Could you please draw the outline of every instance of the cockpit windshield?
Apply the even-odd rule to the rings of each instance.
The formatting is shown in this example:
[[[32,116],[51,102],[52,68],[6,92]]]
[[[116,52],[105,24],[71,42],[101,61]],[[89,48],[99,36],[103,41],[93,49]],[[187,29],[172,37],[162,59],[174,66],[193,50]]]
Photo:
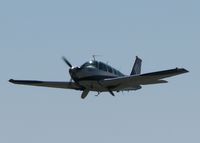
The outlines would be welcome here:
[[[98,69],[102,71],[108,72],[114,74],[114,75],[123,76],[123,74],[117,70],[106,64],[102,62],[94,61],[90,61],[85,63],[81,66],[82,69],[89,68],[94,68]]]
[[[98,68],[98,62],[96,61],[90,61],[85,63],[80,67],[83,68]]]

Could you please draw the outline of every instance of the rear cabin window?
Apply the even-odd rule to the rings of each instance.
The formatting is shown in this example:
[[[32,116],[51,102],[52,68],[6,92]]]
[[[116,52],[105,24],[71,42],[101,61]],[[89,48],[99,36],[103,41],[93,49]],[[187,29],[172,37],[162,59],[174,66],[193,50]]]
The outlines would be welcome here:
[[[113,72],[111,67],[109,66],[107,66],[108,72],[112,73]]]
[[[113,70],[115,75],[117,75],[117,72],[114,68]]]
[[[117,75],[121,76],[119,75],[121,75],[119,71],[117,71]]]

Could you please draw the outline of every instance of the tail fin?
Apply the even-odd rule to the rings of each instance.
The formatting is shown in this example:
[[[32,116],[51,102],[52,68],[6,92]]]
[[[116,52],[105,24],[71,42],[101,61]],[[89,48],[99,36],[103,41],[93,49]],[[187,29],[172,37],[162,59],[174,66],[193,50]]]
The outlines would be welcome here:
[[[132,69],[131,75],[140,74],[141,74],[141,71],[142,61],[137,55],[136,58],[134,65]]]

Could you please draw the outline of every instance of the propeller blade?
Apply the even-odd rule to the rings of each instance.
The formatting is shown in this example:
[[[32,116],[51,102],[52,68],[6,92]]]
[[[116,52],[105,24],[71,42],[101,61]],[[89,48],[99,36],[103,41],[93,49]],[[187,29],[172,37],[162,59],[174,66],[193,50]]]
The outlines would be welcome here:
[[[71,68],[72,66],[70,62],[64,57],[62,57],[63,61]]]

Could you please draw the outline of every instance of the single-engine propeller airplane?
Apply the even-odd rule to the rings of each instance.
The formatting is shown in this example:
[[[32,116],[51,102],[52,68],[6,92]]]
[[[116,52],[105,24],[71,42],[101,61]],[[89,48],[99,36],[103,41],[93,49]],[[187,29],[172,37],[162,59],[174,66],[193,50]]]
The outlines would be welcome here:
[[[110,66],[100,61],[94,60],[89,61],[85,63],[81,66],[80,67],[76,66],[72,66],[72,65],[64,56],[63,58],[64,62],[69,66],[69,73],[72,79],[68,82],[43,81],[27,80],[16,80],[10,79],[9,82],[16,84],[35,86],[49,87],[54,88],[71,89],[83,91],[82,92],[81,98],[83,99],[87,96],[90,91],[94,91],[98,92],[98,96],[101,92],[108,92],[113,96],[115,96],[114,92],[136,90],[142,89],[142,85],[159,84],[163,83],[167,83],[169,81],[163,80],[163,79],[181,74],[187,73],[188,71],[186,69],[182,68],[178,68],[160,71],[142,74],[141,73],[142,60],[138,57],[136,55],[136,59],[130,75],[125,75],[121,73],[121,72]]]

